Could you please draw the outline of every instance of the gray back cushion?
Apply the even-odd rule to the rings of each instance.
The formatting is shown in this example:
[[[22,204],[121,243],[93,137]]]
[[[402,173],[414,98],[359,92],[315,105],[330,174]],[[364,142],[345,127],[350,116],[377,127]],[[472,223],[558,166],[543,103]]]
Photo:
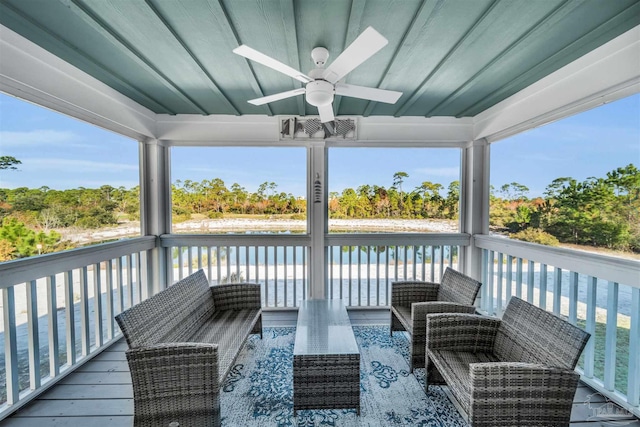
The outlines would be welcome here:
[[[569,369],[574,369],[581,353],[590,335],[586,332],[563,319],[516,297],[512,297],[505,311],[497,333],[494,349],[495,354],[501,361],[517,361]]]
[[[207,279],[203,271],[199,270],[164,290],[118,315],[116,319],[128,343],[130,348],[167,342],[176,342],[185,341],[189,338],[202,322],[211,316],[214,310],[214,303]]]

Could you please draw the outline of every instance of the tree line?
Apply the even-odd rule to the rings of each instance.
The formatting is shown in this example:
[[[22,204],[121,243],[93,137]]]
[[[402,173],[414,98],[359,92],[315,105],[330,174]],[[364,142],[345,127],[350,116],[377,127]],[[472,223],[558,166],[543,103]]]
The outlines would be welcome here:
[[[607,172],[606,177],[587,179],[581,182],[569,177],[558,178],[548,185],[543,197],[529,198],[527,186],[515,182],[491,189],[490,222],[492,228],[522,240],[545,244],[563,242],[640,252],[640,172],[633,164]],[[84,229],[111,226],[124,220],[139,220],[139,186],[129,189],[105,185],[95,189],[84,188],[57,190],[46,187],[34,189],[23,187],[12,189],[0,189],[0,261],[56,251],[71,247],[70,243],[62,240],[59,231],[70,228]],[[453,181],[447,186],[427,181],[411,189],[403,187],[409,173],[399,171],[394,174],[389,186],[366,184],[329,194],[328,209],[331,218],[356,218],[457,219],[460,190],[460,181]],[[176,181],[172,186],[172,215],[174,223],[194,218],[220,218],[227,214],[266,215],[284,215],[301,219],[306,217],[306,199],[278,190],[276,183],[265,181],[253,193],[235,182],[229,188],[221,178],[199,181]],[[3,163],[3,169],[13,168],[20,162],[12,158]]]
[[[636,166],[630,164],[606,173],[605,177],[590,177],[581,182],[569,177],[561,177],[554,180],[546,188],[544,196],[531,199],[527,197],[528,190],[526,186],[516,183],[504,184],[499,190],[494,189],[491,199],[490,224],[496,228],[511,233],[512,237],[544,244],[556,244],[560,242],[636,252],[640,253],[640,172]]]

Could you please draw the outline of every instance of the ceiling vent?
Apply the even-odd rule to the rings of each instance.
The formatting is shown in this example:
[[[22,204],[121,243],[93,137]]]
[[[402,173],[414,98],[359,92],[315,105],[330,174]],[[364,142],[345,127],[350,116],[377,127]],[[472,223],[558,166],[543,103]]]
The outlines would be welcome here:
[[[352,118],[338,118],[333,121],[324,123],[318,118],[296,117],[292,118],[280,118],[280,140],[318,140],[333,139],[356,140],[356,121]]]

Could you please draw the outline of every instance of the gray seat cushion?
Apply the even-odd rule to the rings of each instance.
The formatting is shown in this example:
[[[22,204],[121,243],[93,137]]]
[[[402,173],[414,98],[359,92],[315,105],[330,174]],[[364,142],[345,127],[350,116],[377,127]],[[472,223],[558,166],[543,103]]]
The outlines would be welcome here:
[[[218,356],[219,378],[220,382],[224,379],[245,341],[247,336],[250,334],[260,316],[260,309],[246,309],[244,310],[227,310],[215,312],[207,319],[202,324],[200,328],[191,336],[185,339],[185,342],[192,342],[218,344]]]
[[[471,393],[471,381],[469,364],[474,363],[499,362],[498,358],[493,354],[489,353],[477,353],[445,350],[429,350],[428,353],[431,361],[436,367],[441,374],[454,395],[462,406],[465,412],[469,413]]]
[[[395,313],[398,319],[402,324],[406,331],[412,334],[413,330],[413,323],[411,320],[411,306],[392,306],[391,310],[392,309]]]

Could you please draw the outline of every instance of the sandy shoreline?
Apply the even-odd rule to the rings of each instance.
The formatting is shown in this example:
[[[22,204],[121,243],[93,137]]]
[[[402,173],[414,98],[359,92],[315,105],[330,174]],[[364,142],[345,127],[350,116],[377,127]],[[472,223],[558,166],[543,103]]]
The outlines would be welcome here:
[[[298,231],[305,232],[307,224],[306,220],[255,218],[225,218],[217,219],[191,220],[174,224],[174,231],[178,233],[215,233],[237,231],[276,231],[281,230]],[[419,220],[415,219],[330,219],[329,228],[340,231],[347,230],[369,231],[454,233],[458,232],[458,221],[423,219]],[[128,222],[115,227],[95,230],[74,230],[62,229],[57,231],[61,233],[64,239],[81,244],[135,236],[139,234],[139,222]]]

